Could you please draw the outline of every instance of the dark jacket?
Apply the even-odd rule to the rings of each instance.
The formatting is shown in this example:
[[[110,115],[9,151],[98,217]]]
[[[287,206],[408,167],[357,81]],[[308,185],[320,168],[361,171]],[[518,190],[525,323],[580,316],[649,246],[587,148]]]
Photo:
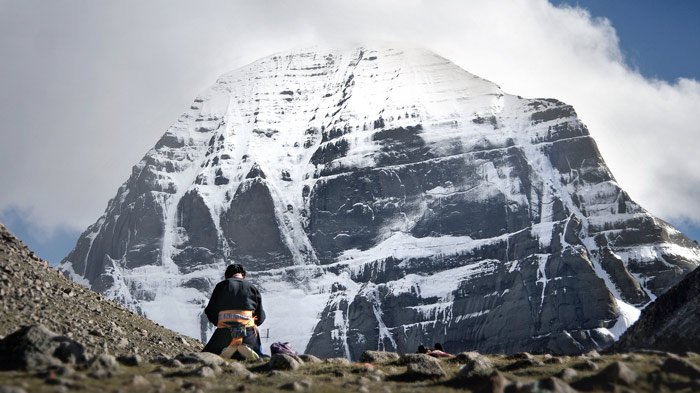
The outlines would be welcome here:
[[[208,304],[204,311],[208,319],[212,324],[216,325],[218,321],[218,312],[226,310],[252,310],[254,317],[257,317],[256,321],[256,325],[261,325],[265,319],[265,313],[263,309],[260,293],[256,287],[248,281],[242,279],[230,278],[218,283],[214,289],[212,295]]]

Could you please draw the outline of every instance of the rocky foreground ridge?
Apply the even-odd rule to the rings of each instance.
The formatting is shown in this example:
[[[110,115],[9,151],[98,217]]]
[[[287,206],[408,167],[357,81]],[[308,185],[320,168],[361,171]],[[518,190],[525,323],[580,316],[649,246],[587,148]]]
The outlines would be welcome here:
[[[107,352],[112,354],[131,353],[143,356],[153,356],[161,354],[172,355],[185,351],[199,350],[202,346],[200,342],[167,329],[128,310],[123,306],[68,279],[27,248],[25,244],[10,233],[4,225],[0,224],[0,309],[2,313],[0,320],[0,336],[6,336],[15,331],[21,326],[39,324],[56,333],[78,341],[85,346],[87,355]]]
[[[700,269],[696,269],[690,273],[678,284],[669,290],[644,309],[639,319],[615,344],[615,349],[619,351],[625,351],[642,348],[656,350],[667,350],[676,352],[689,351],[700,352]]]
[[[312,355],[291,356],[279,355],[253,362],[238,362],[199,352],[202,344],[166,329],[89,290],[69,281],[51,268],[0,225],[0,300],[3,313],[0,322],[0,393],[51,392],[133,391],[148,392],[190,391],[197,392],[250,391],[270,392],[282,390],[317,392],[350,391],[354,392],[451,391],[496,392],[566,392],[587,391],[645,392],[696,391],[700,388],[700,355],[690,352],[675,354],[658,351],[642,351],[623,354],[602,355],[594,351],[578,356],[533,355],[525,352],[509,355],[483,355],[476,352],[463,352],[452,358],[437,359],[423,354],[400,354],[392,352],[364,351],[357,363],[341,358],[320,359]]]

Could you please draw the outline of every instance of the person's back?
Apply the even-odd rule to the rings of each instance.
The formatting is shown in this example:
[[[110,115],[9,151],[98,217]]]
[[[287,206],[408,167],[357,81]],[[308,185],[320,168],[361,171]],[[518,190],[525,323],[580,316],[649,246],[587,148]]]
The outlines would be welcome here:
[[[261,356],[260,341],[257,326],[264,322],[265,316],[259,291],[254,285],[245,280],[246,273],[242,265],[236,264],[228,266],[225,275],[225,279],[216,285],[205,311],[206,316],[211,323],[218,327],[205,347],[204,351],[219,354],[229,348],[233,348],[233,352],[243,344],[251,348]]]

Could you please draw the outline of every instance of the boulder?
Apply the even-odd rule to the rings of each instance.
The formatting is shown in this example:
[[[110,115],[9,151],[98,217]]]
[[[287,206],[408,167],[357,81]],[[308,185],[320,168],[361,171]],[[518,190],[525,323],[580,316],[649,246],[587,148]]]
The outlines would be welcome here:
[[[79,343],[67,337],[58,335],[41,325],[32,325],[23,327],[3,339],[0,343],[0,369],[5,370],[43,371],[50,367],[59,366],[64,363],[73,363],[80,364],[86,361],[84,347]]]
[[[533,358],[523,358],[512,363],[502,368],[505,371],[509,371],[518,370],[531,367],[540,367],[544,365],[544,363],[540,361]]]
[[[493,370],[493,364],[489,360],[482,356],[478,356],[466,360],[464,366],[462,366],[455,377],[456,380],[468,380],[472,378],[477,375],[486,376],[492,374]]]
[[[539,381],[535,384],[536,388],[532,390],[532,392],[565,393],[577,393],[577,391],[571,387],[568,383],[558,378],[554,377],[550,377]]]
[[[134,367],[142,365],[144,361],[142,357],[136,354],[132,354],[130,355],[122,355],[118,357],[117,356],[117,361],[122,364],[126,366],[130,366]]]
[[[616,385],[632,386],[639,376],[630,368],[625,363],[617,361],[612,363],[594,375],[584,378],[572,384],[573,387],[580,390],[603,390],[607,391],[614,390]]]
[[[218,355],[208,352],[192,352],[188,353],[180,354],[174,358],[184,364],[200,364],[212,367],[213,366],[221,366],[227,361]]]
[[[690,362],[684,359],[676,357],[669,357],[661,364],[661,369],[666,372],[681,375],[688,377],[692,379],[700,379],[700,368],[696,366]]]
[[[325,363],[342,366],[349,366],[351,363],[348,359],[344,358],[337,357],[335,358],[329,358],[325,359]]]
[[[226,374],[234,375],[235,376],[247,378],[252,374],[244,365],[238,362],[227,362],[222,369]]]
[[[270,359],[268,363],[268,367],[272,370],[296,370],[302,365],[299,361],[293,357],[289,355],[283,354],[274,354]]]
[[[576,378],[578,374],[574,369],[570,368],[565,368],[555,375],[557,377],[565,381],[571,381]]]
[[[428,356],[419,358],[407,365],[407,370],[403,375],[403,379],[412,381],[430,379],[438,379],[444,377],[446,374],[442,368],[439,360]]]
[[[364,351],[360,357],[360,362],[375,363],[383,363],[397,360],[401,357],[397,353],[393,352],[377,351],[367,350],[369,351]]]
[[[449,385],[460,388],[466,388],[475,393],[504,393],[506,389],[512,383],[503,374],[498,371],[492,371],[489,373],[476,373],[467,378],[456,378],[451,381]]]
[[[314,364],[318,363],[322,363],[323,361],[317,357],[313,355],[307,354],[303,354],[298,357],[305,363]]]

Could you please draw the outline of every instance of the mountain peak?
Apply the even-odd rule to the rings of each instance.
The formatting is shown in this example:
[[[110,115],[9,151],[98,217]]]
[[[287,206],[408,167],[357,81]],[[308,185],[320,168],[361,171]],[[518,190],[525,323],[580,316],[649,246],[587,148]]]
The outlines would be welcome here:
[[[224,266],[232,261],[244,263],[269,304],[271,337],[318,355],[356,357],[365,349],[392,349],[411,353],[420,342],[446,342],[453,350],[582,352],[608,345],[635,320],[641,307],[669,288],[700,262],[700,250],[686,237],[636,204],[615,182],[590,135],[572,107],[554,99],[528,99],[506,94],[496,85],[467,72],[446,59],[423,49],[367,45],[333,50],[298,50],[269,56],[222,76],[212,87],[200,95],[147,155],[110,203],[103,217],[86,231],[61,266],[64,271],[170,327],[203,339],[211,332],[200,312]],[[188,317],[174,317],[166,311],[176,308]]]

